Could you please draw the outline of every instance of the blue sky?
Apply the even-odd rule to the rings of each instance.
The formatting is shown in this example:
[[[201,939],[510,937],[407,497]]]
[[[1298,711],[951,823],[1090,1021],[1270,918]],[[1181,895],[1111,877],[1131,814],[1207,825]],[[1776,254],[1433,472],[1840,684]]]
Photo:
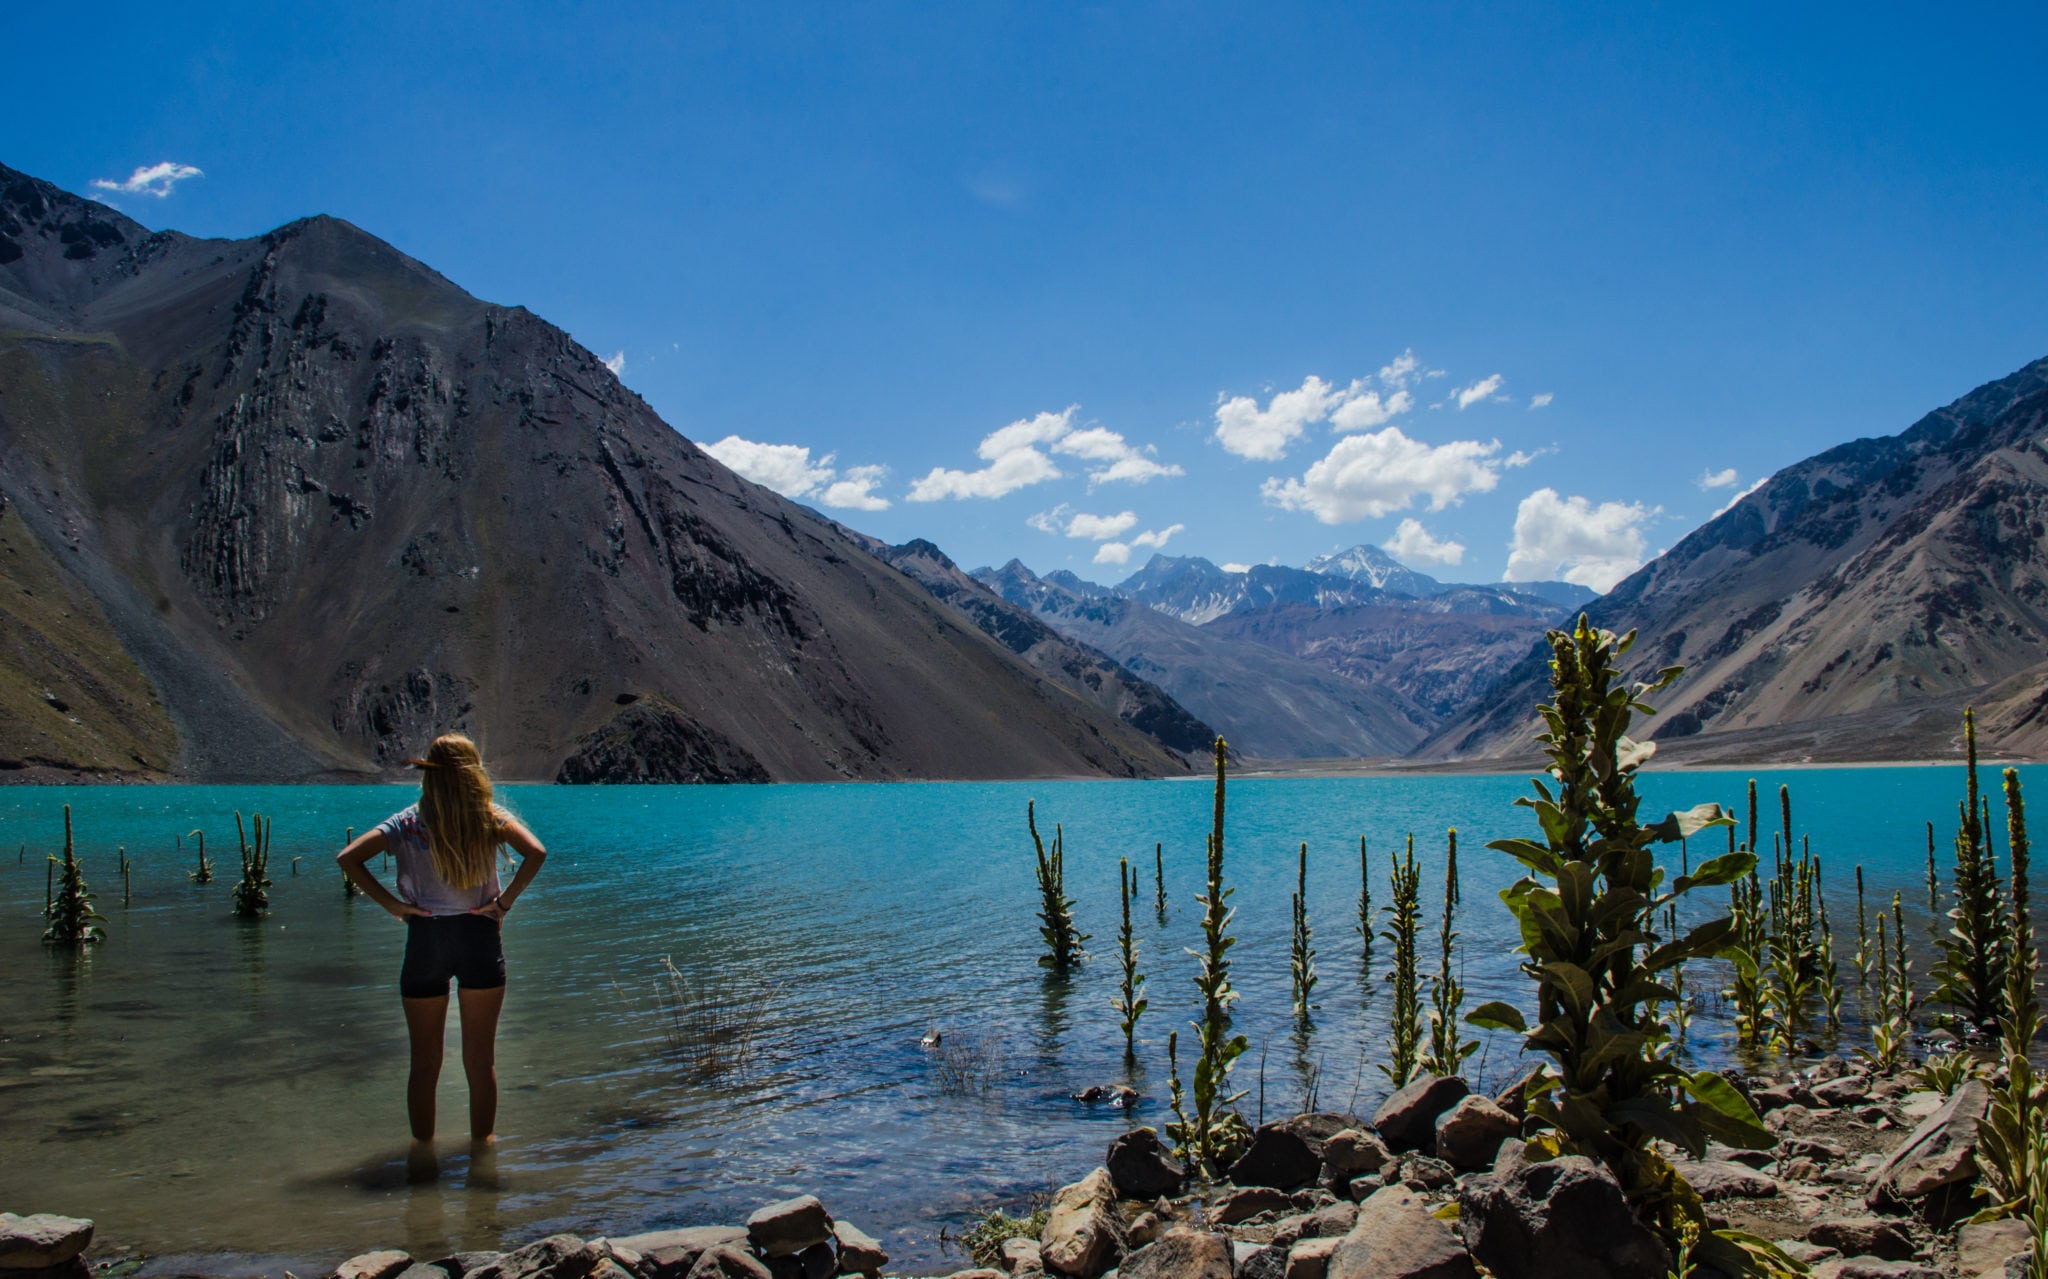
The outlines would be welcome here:
[[[1355,542],[1391,543],[1416,567],[1457,581],[1568,576],[1602,586],[1774,470],[1845,439],[1897,432],[1926,411],[2048,352],[2048,99],[2038,91],[2048,34],[2043,8],[1628,5],[504,5],[33,6],[11,17],[16,56],[0,86],[5,162],[83,193],[161,164],[200,171],[147,192],[98,191],[146,225],[241,237],[315,211],[349,218],[489,300],[526,305],[621,365],[621,377],[685,435],[849,523],[892,542],[927,536],[969,566],[1010,559],[1116,581],[1154,551],[1290,564]]]

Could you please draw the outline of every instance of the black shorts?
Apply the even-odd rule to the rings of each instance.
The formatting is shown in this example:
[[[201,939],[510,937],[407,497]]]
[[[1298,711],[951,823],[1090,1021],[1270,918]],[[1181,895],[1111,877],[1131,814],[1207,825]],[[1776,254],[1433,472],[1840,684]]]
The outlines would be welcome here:
[[[488,989],[504,987],[506,978],[499,923],[487,915],[411,916],[407,918],[408,933],[400,979],[401,995],[406,998],[447,997],[449,978],[453,977],[462,989]]]

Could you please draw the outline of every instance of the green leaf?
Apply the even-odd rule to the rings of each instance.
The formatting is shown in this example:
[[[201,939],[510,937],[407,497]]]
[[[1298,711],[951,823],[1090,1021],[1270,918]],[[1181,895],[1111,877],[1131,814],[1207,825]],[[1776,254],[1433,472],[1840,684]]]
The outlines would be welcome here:
[[[1695,1159],[1704,1153],[1705,1137],[1699,1125],[1690,1117],[1676,1111],[1663,1098],[1646,1096],[1613,1103],[1607,1107],[1607,1118],[1614,1123],[1632,1123],[1654,1138],[1666,1141],[1683,1149]]]
[[[1503,1001],[1490,1001],[1472,1010],[1465,1018],[1467,1024],[1483,1029],[1506,1030],[1522,1033],[1527,1033],[1527,1024],[1520,1010]]]
[[[1674,892],[1685,892],[1692,888],[1726,885],[1747,875],[1757,864],[1755,853],[1742,851],[1719,855],[1705,862],[1689,875],[1680,877],[1674,884]]]
[[[1656,842],[1667,843],[1690,837],[1700,831],[1714,827],[1735,825],[1735,819],[1715,802],[1696,806],[1684,812],[1673,812],[1654,825],[1646,828]]]
[[[1692,1108],[1692,1116],[1708,1134],[1738,1149],[1769,1149],[1776,1144],[1776,1137],[1766,1129],[1751,1104],[1725,1079],[1710,1070],[1679,1076],[1679,1084],[1700,1104]]]
[[[1653,972],[1677,965],[1689,959],[1709,956],[1725,949],[1735,932],[1733,923],[1728,917],[1703,922],[1685,936],[1653,951],[1643,958],[1642,967]]]

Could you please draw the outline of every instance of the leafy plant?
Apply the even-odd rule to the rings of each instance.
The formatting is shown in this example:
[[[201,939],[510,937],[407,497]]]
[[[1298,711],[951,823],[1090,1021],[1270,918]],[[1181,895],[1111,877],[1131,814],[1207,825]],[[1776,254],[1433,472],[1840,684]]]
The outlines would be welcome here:
[[[1852,962],[1857,972],[1859,987],[1866,986],[1871,973],[1873,964],[1870,950],[1866,916],[1863,868],[1858,864],[1855,868],[1857,907],[1857,943]]]
[[[1978,1062],[1966,1049],[1958,1047],[1946,1053],[1929,1057],[1913,1074],[1923,1088],[1934,1090],[1944,1095],[1951,1095],[1965,1082],[1978,1076]]]
[[[1738,1045],[1753,1052],[1761,1048],[1771,1039],[1769,1010],[1766,1001],[1763,965],[1769,961],[1770,923],[1764,906],[1762,885],[1753,869],[1730,885],[1731,937],[1722,954],[1731,964],[1730,984],[1723,993],[1733,1006]]]
[[[1948,912],[1951,928],[1939,942],[1940,956],[1931,972],[1936,984],[1936,998],[1952,1007],[1955,1027],[1965,1039],[1982,1036],[1997,1025],[2004,1004],[2007,945],[2005,912],[1980,815],[1974,710],[1965,710],[1966,796],[1960,806],[1952,878],[1954,907]]]
[[[1419,875],[1410,834],[1404,859],[1394,860],[1390,873],[1391,904],[1381,910],[1388,918],[1388,927],[1381,934],[1393,947],[1393,967],[1386,979],[1393,987],[1390,1034],[1391,1053],[1389,1062],[1379,1066],[1396,1090],[1406,1085],[1413,1076],[1419,1062],[1422,1018],[1419,996],[1417,936],[1420,910]]]
[[[1244,1035],[1232,1033],[1229,1008],[1238,997],[1229,980],[1228,952],[1235,942],[1228,929],[1234,913],[1227,903],[1232,891],[1224,886],[1226,771],[1226,742],[1219,735],[1214,744],[1215,781],[1212,831],[1208,839],[1206,892],[1196,899],[1203,908],[1203,949],[1199,954],[1195,982],[1203,998],[1202,1018],[1194,1026],[1198,1037],[1192,1092],[1194,1112],[1183,1142],[1189,1159],[1201,1176],[1213,1176],[1224,1165],[1235,1136],[1226,1130],[1224,1111],[1246,1094],[1229,1092],[1232,1065],[1249,1047]]]
[[[61,862],[54,854],[48,858],[53,870],[61,866],[54,889],[46,888],[46,917],[49,923],[42,940],[51,945],[82,948],[104,940],[104,931],[97,925],[105,920],[93,908],[93,896],[84,877],[81,863],[75,854],[71,807],[64,805],[65,842]]]
[[[664,954],[655,985],[662,1012],[663,1039],[669,1052],[683,1061],[697,1077],[708,1080],[744,1074],[753,1063],[756,1042],[766,1022],[779,984],[764,980],[733,982],[686,973]],[[971,1058],[988,1056],[968,1044]]]
[[[269,908],[267,890],[272,885],[267,876],[272,822],[268,822],[259,814],[252,815],[255,838],[253,846],[244,830],[241,813],[237,810],[236,817],[242,874],[233,891],[232,898],[234,913],[245,918],[255,918]]]
[[[2029,849],[2022,792],[2017,771],[2008,767],[2003,774],[2011,868],[2009,934],[2013,943],[2006,971],[2006,1008],[2000,1023],[2005,1080],[1992,1086],[1990,1106],[1978,1123],[1977,1161],[1984,1174],[1981,1190],[1992,1197],[1995,1206],[1979,1216],[2020,1218],[2027,1223],[2035,1246],[2028,1270],[2029,1279],[2048,1279],[2048,1105],[2044,1105],[2028,1050],[2041,1028],[2041,1011],[2036,988],[2038,953],[2030,917]]]
[[[1074,902],[1064,894],[1064,848],[1062,828],[1056,824],[1052,849],[1048,851],[1035,825],[1035,801],[1027,801],[1027,824],[1036,849],[1037,879],[1041,895],[1041,934],[1047,946],[1047,953],[1039,958],[1038,964],[1062,975],[1079,965],[1087,958],[1083,946],[1089,938],[1078,931],[1072,913]]]
[[[1297,887],[1292,900],[1293,920],[1290,953],[1290,968],[1294,1016],[1305,1023],[1310,1017],[1312,991],[1317,982],[1312,945],[1312,933],[1307,910],[1306,885],[1307,845],[1304,841],[1300,846]]]
[[[1155,842],[1155,905],[1158,922],[1162,925],[1166,924],[1168,913],[1168,904],[1163,875],[1163,844]]]
[[[1119,858],[1121,921],[1119,936],[1119,952],[1121,979],[1119,994],[1112,1004],[1121,1017],[1120,1023],[1125,1036],[1127,1060],[1135,1056],[1135,1027],[1139,1017],[1149,1005],[1142,992],[1146,978],[1138,971],[1138,944],[1131,920],[1131,907],[1137,896],[1137,872],[1128,867],[1127,859]]]
[[[1893,1072],[1904,1062],[1912,1034],[1912,1015],[1915,997],[1911,985],[1900,894],[1895,893],[1892,909],[1892,945],[1888,951],[1886,933],[1886,915],[1879,911],[1876,924],[1876,966],[1878,978],[1878,1015],[1871,1023],[1872,1048],[1856,1051],[1879,1072]]]
[[[213,877],[213,864],[206,854],[204,834],[200,829],[188,833],[197,839],[197,854],[198,862],[195,870],[188,872],[188,876],[195,884],[204,885],[210,883]]]
[[[1002,1247],[1011,1239],[1022,1238],[1036,1240],[1043,1234],[1048,1218],[1048,1210],[1042,1206],[1021,1217],[1008,1215],[999,1209],[991,1209],[981,1214],[960,1237],[960,1244],[977,1266],[984,1268],[1003,1269]]]
[[[1458,1030],[1465,991],[1452,967],[1458,934],[1455,930],[1455,915],[1460,896],[1456,857],[1457,837],[1455,828],[1449,831],[1446,876],[1440,933],[1440,961],[1438,974],[1433,984],[1432,1007],[1429,1016],[1429,1046],[1421,1061],[1422,1070],[1442,1076],[1459,1074],[1466,1058],[1479,1049],[1478,1040],[1462,1041]]]
[[[1359,842],[1360,888],[1358,903],[1358,930],[1362,939],[1361,965],[1370,965],[1374,934],[1370,871],[1367,838],[1361,834]]]
[[[1651,683],[1622,684],[1616,662],[1635,640],[1596,629],[1582,616],[1572,632],[1551,631],[1553,703],[1539,708],[1551,781],[1535,780],[1536,797],[1516,801],[1535,812],[1543,840],[1507,839],[1489,845],[1523,862],[1530,873],[1501,894],[1520,923],[1525,972],[1537,983],[1538,1023],[1525,1045],[1552,1058],[1552,1068],[1530,1087],[1529,1116],[1545,1129],[1530,1143],[1538,1155],[1574,1152],[1597,1158],[1615,1174],[1639,1217],[1676,1244],[1681,1222],[1704,1216],[1699,1200],[1651,1144],[1666,1140],[1698,1158],[1710,1137],[1739,1148],[1764,1149],[1775,1143],[1746,1099],[1717,1073],[1688,1071],[1652,1052],[1657,1004],[1675,998],[1663,976],[1686,960],[1721,953],[1734,930],[1726,916],[1697,924],[1681,938],[1660,935],[1658,915],[1694,889],[1729,885],[1751,872],[1756,860],[1748,851],[1716,856],[1664,889],[1652,847],[1730,821],[1717,804],[1706,804],[1648,826],[1638,819],[1634,777],[1654,748],[1626,736],[1635,712],[1653,713],[1643,699],[1678,676],[1670,667]],[[1728,1272],[1752,1268],[1759,1244],[1727,1232],[1701,1235],[1696,1256]],[[1475,1009],[1467,1021],[1485,1027],[1527,1031],[1521,1011],[1495,1001]]]

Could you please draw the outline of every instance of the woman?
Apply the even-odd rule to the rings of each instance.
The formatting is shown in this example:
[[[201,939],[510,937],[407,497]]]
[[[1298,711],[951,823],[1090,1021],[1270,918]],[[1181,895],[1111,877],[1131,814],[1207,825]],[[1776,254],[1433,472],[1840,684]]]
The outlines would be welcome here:
[[[442,1060],[450,977],[457,981],[459,995],[463,1062],[470,1090],[470,1127],[475,1143],[493,1143],[497,1102],[494,1041],[506,982],[500,923],[538,872],[546,856],[544,847],[520,821],[492,803],[493,786],[474,743],[458,733],[437,737],[425,758],[408,761],[421,771],[421,800],[354,840],[336,856],[342,872],[380,906],[405,923],[409,929],[399,984],[411,1043],[408,1110],[413,1139],[430,1143],[435,1131],[436,1091]],[[387,850],[395,859],[397,894],[385,888],[366,867],[370,858]],[[522,858],[510,885],[500,890],[496,865],[499,845],[510,845]]]

